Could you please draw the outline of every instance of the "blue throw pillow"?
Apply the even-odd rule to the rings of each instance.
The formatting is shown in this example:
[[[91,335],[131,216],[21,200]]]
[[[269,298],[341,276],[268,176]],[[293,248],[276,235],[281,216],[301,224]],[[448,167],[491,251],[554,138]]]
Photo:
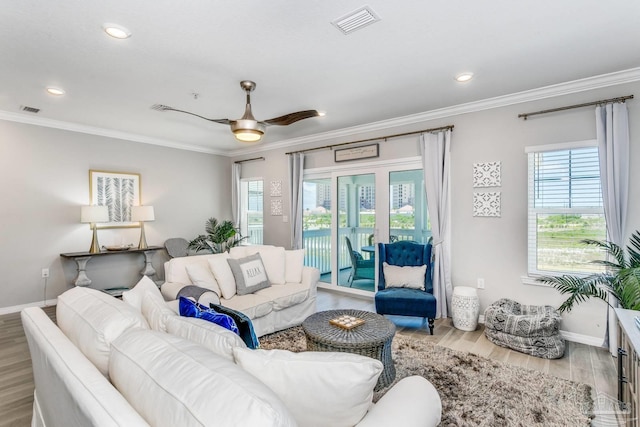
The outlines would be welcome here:
[[[260,344],[253,327],[251,319],[243,313],[221,305],[210,303],[210,307],[217,312],[231,316],[238,327],[239,331],[239,335],[249,349],[254,349],[259,348]]]
[[[180,297],[179,302],[179,310],[181,316],[199,318],[209,321],[225,328],[239,335],[239,330],[235,322],[231,316],[225,314],[219,313],[212,309],[201,305],[185,297]]]

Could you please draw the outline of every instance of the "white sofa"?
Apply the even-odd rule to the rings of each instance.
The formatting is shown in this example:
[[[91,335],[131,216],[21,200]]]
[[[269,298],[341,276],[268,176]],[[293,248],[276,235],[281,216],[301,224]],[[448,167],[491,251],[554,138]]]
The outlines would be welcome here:
[[[91,426],[247,426],[350,426],[367,427],[401,425],[405,427],[438,425],[441,417],[440,397],[434,387],[422,377],[409,377],[400,381],[375,404],[371,403],[373,388],[382,369],[380,361],[353,354],[248,350],[238,336],[223,328],[200,319],[180,317],[167,307],[156,289],[129,299],[131,305],[95,290],[75,287],[59,296],[57,311],[58,328],[40,308],[24,308],[21,315],[32,359],[35,385],[32,426],[86,427]],[[151,329],[171,328],[179,335]]]
[[[219,296],[220,305],[245,313],[252,321],[255,332],[258,337],[301,324],[307,317],[316,311],[316,303],[317,283],[319,279],[319,269],[303,266],[304,250],[285,250],[284,248],[266,245],[232,247],[229,253],[201,255],[173,258],[165,263],[165,283],[160,287],[164,298],[169,301],[176,299],[180,290],[186,286],[193,285],[209,289]],[[246,295],[235,294],[236,285],[233,276],[229,274],[226,258],[240,259],[256,253],[261,255],[271,286]]]

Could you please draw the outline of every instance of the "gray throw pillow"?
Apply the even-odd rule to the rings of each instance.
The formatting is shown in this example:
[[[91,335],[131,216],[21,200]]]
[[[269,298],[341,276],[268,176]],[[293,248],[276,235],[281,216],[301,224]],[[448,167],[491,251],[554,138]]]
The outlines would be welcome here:
[[[243,295],[253,293],[258,290],[266,288],[271,286],[260,254],[257,253],[248,257],[237,259],[228,258],[227,261],[230,267],[236,282],[236,294]]]

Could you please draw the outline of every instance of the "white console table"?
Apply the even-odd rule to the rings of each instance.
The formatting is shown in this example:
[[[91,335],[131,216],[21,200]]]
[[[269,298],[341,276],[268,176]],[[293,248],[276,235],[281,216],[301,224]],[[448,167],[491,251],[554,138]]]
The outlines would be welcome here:
[[[98,253],[83,252],[65,253],[59,255],[64,258],[72,259],[76,262],[78,274],[73,282],[74,286],[89,286],[93,281],[87,276],[87,264],[93,257],[138,254],[144,254],[144,265],[141,274],[149,277],[153,276],[156,272],[151,263],[153,254],[158,250],[163,249],[161,246],[151,246],[145,249],[136,249],[134,248],[126,250],[111,251],[105,250]]]

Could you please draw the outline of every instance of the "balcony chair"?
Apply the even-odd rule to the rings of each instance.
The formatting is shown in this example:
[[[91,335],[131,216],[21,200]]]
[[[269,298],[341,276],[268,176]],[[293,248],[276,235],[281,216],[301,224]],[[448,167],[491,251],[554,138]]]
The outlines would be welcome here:
[[[375,280],[375,260],[365,260],[361,253],[353,250],[352,245],[349,238],[345,236],[346,242],[352,265],[352,269],[348,279],[349,288],[353,285],[353,280],[364,279]]]
[[[411,241],[399,241],[392,243],[378,243],[378,250],[379,261],[378,266],[379,277],[378,282],[378,290],[375,295],[376,312],[380,314],[422,317],[428,321],[430,332],[433,336],[434,321],[436,314],[436,299],[433,294],[432,272],[433,268],[431,259],[432,247],[431,243],[422,244]],[[424,290],[402,287],[387,287],[383,267],[384,261],[390,265],[403,267],[408,266],[427,266],[424,279]]]

